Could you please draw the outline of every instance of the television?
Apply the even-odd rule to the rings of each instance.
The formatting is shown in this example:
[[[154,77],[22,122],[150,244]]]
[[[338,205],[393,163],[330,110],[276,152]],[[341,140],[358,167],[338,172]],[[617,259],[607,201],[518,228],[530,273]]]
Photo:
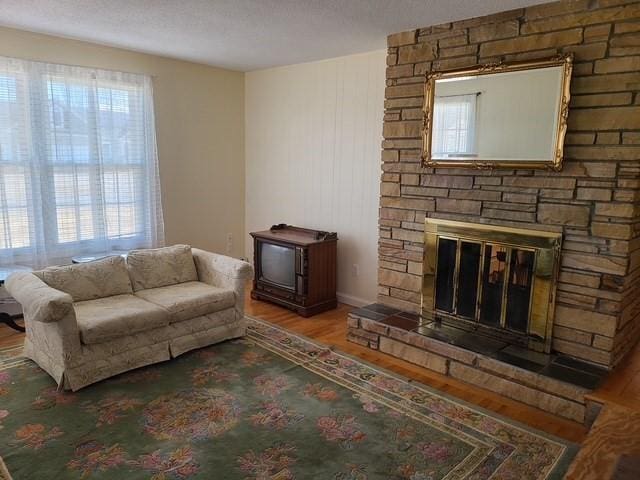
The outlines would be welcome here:
[[[269,301],[291,309],[303,316],[309,316],[336,307],[336,252],[337,234],[280,224],[274,226],[269,230],[251,233],[254,240],[254,259],[255,273],[251,295],[252,299]]]
[[[260,263],[258,270],[260,280],[290,290],[295,290],[296,282],[295,258],[296,260],[295,248],[290,246],[286,246],[260,241],[258,243],[260,251],[259,255]]]

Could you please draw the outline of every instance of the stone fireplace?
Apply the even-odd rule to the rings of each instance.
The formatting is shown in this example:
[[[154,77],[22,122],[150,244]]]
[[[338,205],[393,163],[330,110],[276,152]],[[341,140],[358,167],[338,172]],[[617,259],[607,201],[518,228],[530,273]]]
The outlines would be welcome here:
[[[488,16],[398,33],[388,37],[387,71],[380,194],[378,304],[354,311],[349,321],[350,340],[581,422],[589,415],[585,395],[607,371],[618,365],[640,337],[640,73],[636,56],[640,43],[640,3],[622,0],[573,0],[529,7]],[[540,59],[573,52],[574,62],[563,168],[560,172],[537,170],[480,170],[456,168],[424,168],[421,163],[425,75],[434,72],[496,62]],[[536,321],[526,314],[526,298],[518,301],[519,314],[507,315],[502,309],[510,310],[503,283],[512,268],[522,269],[516,282],[524,286],[530,280],[531,254],[498,246],[487,254],[486,242],[462,244],[457,239],[437,245],[449,259],[442,269],[450,289],[433,287],[430,309],[449,321],[422,316],[423,284],[435,281],[436,264],[424,264],[425,252],[434,247],[425,243],[425,220],[463,222],[486,226],[497,231],[499,227],[536,231],[561,238],[554,296],[550,297],[545,333],[536,344]],[[473,308],[473,298],[456,296],[456,288],[466,295],[494,295],[492,321]],[[489,290],[469,287],[486,267],[494,281]],[[516,332],[509,339],[480,335],[486,326]],[[461,278],[458,264],[468,257],[474,267]],[[530,302],[543,302],[532,293]]]

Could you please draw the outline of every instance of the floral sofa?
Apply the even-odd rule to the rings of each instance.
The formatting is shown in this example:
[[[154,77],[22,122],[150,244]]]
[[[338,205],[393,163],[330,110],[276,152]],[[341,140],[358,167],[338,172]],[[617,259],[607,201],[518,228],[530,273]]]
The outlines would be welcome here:
[[[246,262],[182,245],[162,248],[130,251],[126,258],[115,256],[87,263],[49,268],[40,271],[15,273],[6,280],[6,289],[23,307],[26,330],[24,353],[51,375],[61,388],[75,390],[98,381],[135,368],[170,359],[190,350],[244,335],[244,285],[252,273],[252,267]]]

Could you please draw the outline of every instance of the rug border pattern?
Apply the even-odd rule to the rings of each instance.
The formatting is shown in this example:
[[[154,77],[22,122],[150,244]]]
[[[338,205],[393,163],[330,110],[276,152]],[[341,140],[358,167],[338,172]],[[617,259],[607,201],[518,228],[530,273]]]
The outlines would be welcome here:
[[[577,449],[577,445],[519,423],[496,413],[468,403],[432,388],[426,385],[415,382],[395,373],[374,365],[364,360],[333,349],[296,333],[252,316],[246,314],[246,319],[266,329],[295,340],[303,345],[307,345],[348,361],[357,363],[380,375],[387,376],[403,383],[406,388],[414,390],[426,395],[455,405],[459,408],[490,418],[494,421],[500,423],[503,429],[517,433],[521,440],[520,445],[514,445],[514,451],[506,458],[494,473],[494,477],[499,476],[499,470],[509,464],[517,469],[517,453],[533,442],[539,444],[540,451],[544,451],[550,445],[557,449],[555,453],[555,460],[540,471],[539,479],[547,479],[564,459],[573,451],[574,456]],[[272,335],[265,335],[257,333],[256,328],[249,324],[247,337],[254,339],[257,334],[265,342],[272,346],[276,353],[317,374],[316,368],[319,363],[318,358],[305,355],[303,347],[297,350],[289,345],[274,341]],[[492,439],[496,444],[506,442],[478,429],[472,425],[465,425],[458,418],[449,418],[449,420],[462,425]],[[401,397],[405,403],[411,403],[416,410],[425,409],[424,405],[419,404],[410,398]],[[327,378],[333,382],[343,384],[335,379],[335,375],[328,374]],[[466,478],[446,476],[448,480],[452,478]],[[394,392],[386,391],[393,395],[399,395]],[[532,472],[522,472],[523,476]],[[438,414],[447,417],[443,413]],[[351,387],[344,385],[347,389]],[[459,429],[456,434],[460,433]]]

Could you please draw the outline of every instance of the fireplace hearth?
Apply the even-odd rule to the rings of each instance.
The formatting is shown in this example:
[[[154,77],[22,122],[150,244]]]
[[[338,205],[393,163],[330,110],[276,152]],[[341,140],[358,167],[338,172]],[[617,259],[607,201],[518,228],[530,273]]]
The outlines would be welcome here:
[[[556,291],[563,234],[541,230],[516,228],[432,218],[426,218],[424,222],[422,276],[422,301],[419,315],[384,304],[375,304],[354,310],[349,315],[348,340],[511,398],[572,420],[589,424],[601,406],[590,400],[589,393],[599,385],[607,373],[605,369],[558,352],[552,352],[552,342]]]
[[[512,344],[469,327],[469,323],[461,322],[455,326],[436,319],[429,321],[422,316],[380,304],[374,304],[352,310],[349,314],[347,340],[402,359],[431,370],[495,392],[502,395],[566,418],[582,423],[590,424],[602,405],[589,400],[589,393],[599,385],[607,374],[606,370],[562,354],[534,352],[530,349]]]
[[[556,233],[427,218],[425,222],[425,249],[423,269],[422,320],[424,326],[437,322],[466,330],[476,330],[485,336],[540,352],[550,353],[555,291],[562,236]]]

